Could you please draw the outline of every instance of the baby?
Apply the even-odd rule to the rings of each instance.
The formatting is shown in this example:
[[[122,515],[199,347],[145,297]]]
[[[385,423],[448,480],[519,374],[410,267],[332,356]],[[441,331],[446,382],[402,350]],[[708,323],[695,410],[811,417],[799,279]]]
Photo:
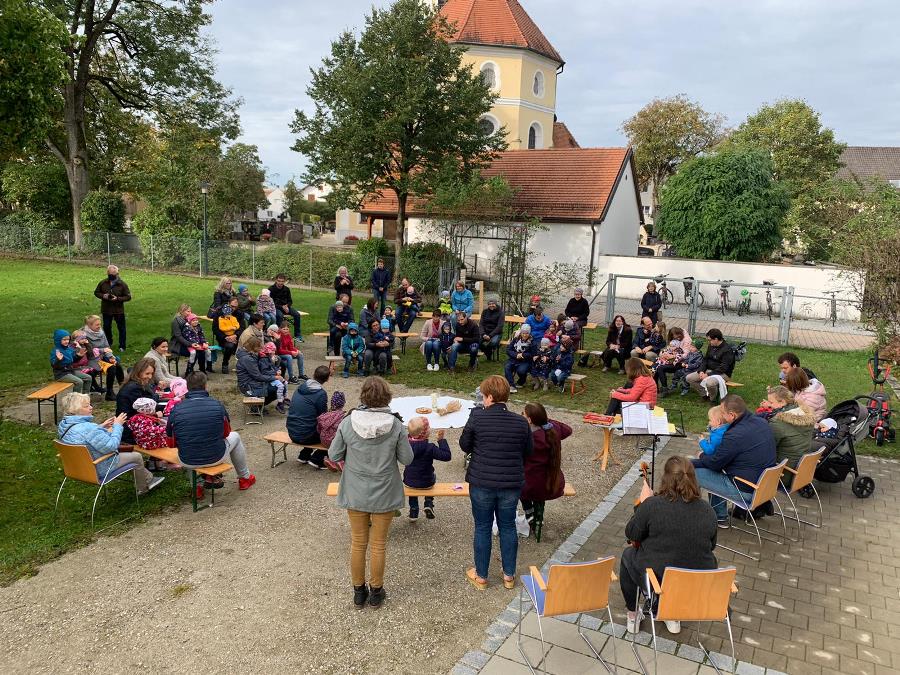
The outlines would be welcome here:
[[[282,414],[286,414],[290,402],[285,400],[285,396],[287,387],[285,380],[280,377],[280,359],[276,353],[276,345],[272,342],[267,342],[260,351],[257,363],[261,374],[265,377],[272,377],[271,384],[275,389],[276,395],[276,410]]]
[[[724,436],[730,425],[725,419],[725,414],[724,409],[720,406],[716,406],[709,409],[708,413],[709,427],[708,425],[709,434],[708,438],[701,438],[699,444],[703,454],[713,454],[721,444]]]
[[[834,438],[837,436],[838,428],[837,422],[832,418],[824,418],[816,424],[815,438]]]
[[[406,486],[419,489],[429,489],[436,483],[436,477],[433,466],[434,460],[449,462],[451,458],[450,446],[444,437],[445,432],[441,428],[437,433],[437,444],[429,442],[430,425],[428,419],[420,416],[412,418],[408,425],[409,440],[414,456],[413,460],[404,470],[403,481]],[[412,495],[409,499],[409,520],[414,521],[418,519],[419,513],[419,498]],[[424,511],[427,519],[434,519],[434,497],[424,497]]]
[[[266,325],[276,323],[276,307],[274,302],[271,297],[270,289],[261,290],[256,303],[256,311],[266,319]]]

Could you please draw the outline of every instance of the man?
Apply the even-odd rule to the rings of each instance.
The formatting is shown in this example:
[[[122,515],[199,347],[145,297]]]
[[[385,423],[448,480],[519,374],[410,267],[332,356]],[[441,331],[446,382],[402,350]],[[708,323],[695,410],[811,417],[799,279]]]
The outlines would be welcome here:
[[[317,417],[327,411],[328,403],[324,385],[330,378],[330,367],[322,365],[316,368],[312,379],[305,381],[295,392],[292,398],[286,424],[288,433],[293,443],[304,445],[318,445],[320,441],[317,425]],[[327,452],[303,446],[296,461],[321,469],[325,468],[324,459]]]
[[[550,328],[552,321],[549,317],[545,315],[541,304],[537,304],[532,308],[532,313],[527,316],[523,325],[530,325],[532,337],[538,344],[544,336],[545,332]]]
[[[448,357],[449,372],[455,373],[455,366],[460,352],[469,353],[469,372],[476,372],[477,362],[481,332],[478,323],[470,319],[466,312],[457,312],[457,318],[456,335]]]
[[[748,410],[745,402],[739,395],[729,394],[721,402],[724,420],[730,425],[724,435],[720,445],[713,454],[700,453],[698,457],[692,460],[700,486],[721,495],[739,500],[740,494],[733,481],[736,476],[755,484],[765,469],[776,464],[776,446],[773,433],[768,423]],[[710,503],[716,512],[719,528],[728,528],[727,502],[716,496],[709,495]],[[741,491],[746,502],[751,502],[752,496],[748,487],[748,492]]]
[[[299,311],[293,307],[292,296],[290,288],[286,284],[286,275],[282,273],[276,276],[275,283],[269,287],[271,297],[275,304],[276,308],[276,323],[280,326],[286,314],[293,318],[293,328],[294,338],[296,342],[303,342],[301,323],[301,317]]]
[[[787,374],[793,370],[800,369],[801,365],[799,357],[795,353],[787,352],[782,354],[778,357],[778,361],[780,368],[779,379],[782,384],[787,376]],[[802,367],[802,369],[806,374],[809,380],[817,379],[814,372],[810,368]]]
[[[699,370],[693,373],[688,374],[685,378],[686,383],[706,400],[711,400],[716,396],[719,389],[717,381],[709,377],[713,375],[719,375],[727,380],[732,374],[735,364],[734,352],[731,346],[725,341],[721,330],[713,328],[706,333],[708,344],[707,351]]]
[[[484,352],[488,361],[490,361],[495,350],[498,350],[505,322],[505,314],[495,299],[489,299],[486,308],[480,316],[481,342],[481,348]]]
[[[407,290],[410,285],[410,281],[407,277],[402,278],[398,287],[395,291],[394,298],[395,304],[399,304],[399,303],[406,295]],[[382,312],[383,315],[383,309]]]
[[[388,289],[392,280],[392,272],[385,267],[385,263],[382,258],[378,258],[376,266],[372,271],[371,280],[371,285],[375,299],[379,302],[379,316],[383,315],[386,303],[386,299],[388,294]]]
[[[646,316],[641,319],[641,326],[635,334],[631,356],[637,358],[654,361],[658,358],[658,356],[664,345],[664,339],[654,328],[653,320]]]
[[[203,372],[195,372],[187,377],[188,392],[183,401],[173,408],[168,418],[166,432],[171,447],[177,447],[180,464],[187,468],[199,468],[227,462],[233,465],[239,477],[239,490],[247,490],[257,480],[248,468],[245,448],[239,434],[231,430],[229,416],[223,404],[210,396],[206,389],[207,377]],[[225,485],[221,478],[205,478],[204,483],[207,488],[220,488]]]
[[[101,300],[101,313],[103,321],[103,330],[109,344],[113,344],[112,325],[114,319],[118,332],[119,351],[123,353],[126,349],[126,320],[124,308],[124,303],[132,299],[128,286],[119,276],[119,267],[110,264],[107,269],[107,278],[99,283],[94,292],[95,297]]]
[[[419,312],[422,303],[422,299],[413,286],[409,285],[406,289],[406,293],[404,297],[399,300],[397,304],[397,324],[400,332],[408,332]]]

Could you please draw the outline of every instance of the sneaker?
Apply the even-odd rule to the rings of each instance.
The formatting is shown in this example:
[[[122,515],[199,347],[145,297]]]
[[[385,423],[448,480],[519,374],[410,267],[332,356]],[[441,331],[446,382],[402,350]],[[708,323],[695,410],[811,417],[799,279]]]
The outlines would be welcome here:
[[[341,470],[339,464],[327,458],[322,461],[327,469],[333,472],[340,472]]]
[[[239,478],[238,482],[239,484],[239,490],[246,490],[256,483],[256,479],[255,475],[251,474],[248,478]]]
[[[276,411],[280,413],[281,414],[285,414],[286,412],[286,406],[284,402],[279,402],[275,407]]]
[[[107,392],[105,396],[105,400],[107,401],[111,401],[115,402],[117,400],[115,395],[109,392]]]
[[[364,608],[369,596],[369,590],[367,585],[365,584],[359,586],[354,586],[354,591],[353,604],[356,609],[361,610]]]
[[[410,509],[408,516],[409,521],[414,521],[418,520],[419,514],[418,510],[414,510]]]
[[[730,523],[728,519],[724,519],[722,520],[717,520],[717,525],[719,529],[730,529]]]
[[[309,461],[312,455],[312,449],[308,448],[303,448],[298,455],[297,461],[301,463],[305,463]]]
[[[473,366],[469,366],[468,371],[470,373],[475,373],[477,370],[477,365],[471,365]]]
[[[346,379],[347,378],[349,378],[349,371],[345,370],[342,373],[342,377]]]
[[[634,618],[627,618],[626,625],[626,631],[631,634],[636,634],[640,630],[640,626],[642,621],[644,617],[643,613],[642,608],[638,608]]]
[[[314,468],[318,470],[325,470],[326,466],[325,468],[324,462],[321,464],[317,462],[313,459],[309,459],[306,463]]]
[[[546,392],[549,388],[549,383],[548,381],[544,381],[542,390]]]
[[[680,393],[680,396],[685,396],[689,394],[690,393],[690,389],[682,389]]]
[[[126,350],[126,348],[124,347],[119,347],[119,351],[120,353],[124,353]]]
[[[439,364],[435,363],[434,365],[433,363],[433,370],[435,371],[439,371],[440,367],[439,368]]]
[[[619,369],[617,372],[617,374],[621,375],[625,373],[624,369]]]
[[[535,391],[537,390],[539,386],[539,382],[536,380],[535,379],[532,385],[532,390]]]
[[[601,372],[607,372],[611,369],[608,367],[604,366]]]
[[[425,515],[427,519],[433,519],[435,518],[434,509],[432,506],[425,506],[424,509]]]
[[[203,486],[207,489],[219,489],[224,488],[225,483],[224,480],[218,477],[211,478],[205,478],[203,482]]]
[[[146,490],[145,489],[144,494],[148,493],[160,485],[165,479],[165,477],[159,476],[151,479]]]
[[[300,378],[296,377],[292,377],[289,379],[289,383],[294,384],[298,384],[301,382]]]
[[[667,630],[672,634],[679,634],[681,631],[681,625],[680,621],[664,621]]]
[[[301,336],[296,336],[294,339],[295,344],[303,343],[304,342],[304,338]]]
[[[229,368],[227,365],[223,365],[221,370],[222,374],[229,374]]]
[[[368,604],[375,609],[379,608],[383,603],[386,597],[386,594],[383,588],[384,587],[378,588],[371,587],[368,599]]]
[[[518,393],[518,391],[517,387],[513,386],[510,386],[510,390],[509,388],[510,393]]]

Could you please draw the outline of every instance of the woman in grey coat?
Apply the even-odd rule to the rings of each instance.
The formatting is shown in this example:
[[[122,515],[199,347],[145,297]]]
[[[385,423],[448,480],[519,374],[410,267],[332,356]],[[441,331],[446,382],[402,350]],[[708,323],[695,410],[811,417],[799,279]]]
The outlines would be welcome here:
[[[347,509],[351,532],[350,564],[355,607],[360,610],[367,604],[379,608],[385,599],[383,584],[387,535],[395,513],[404,503],[404,490],[398,462],[407,465],[414,459],[405,426],[388,408],[392,396],[388,383],[380,377],[372,376],[364,381],[360,394],[361,406],[350,413],[340,425],[329,449],[329,457],[333,462],[345,461],[337,498],[338,506]],[[366,549],[370,549],[370,568],[369,587],[366,583]]]

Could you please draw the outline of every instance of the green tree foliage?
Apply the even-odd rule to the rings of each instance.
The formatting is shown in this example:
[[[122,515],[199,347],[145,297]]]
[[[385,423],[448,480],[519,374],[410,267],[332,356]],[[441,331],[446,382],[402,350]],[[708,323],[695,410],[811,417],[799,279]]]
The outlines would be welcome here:
[[[110,232],[123,232],[125,222],[125,205],[120,193],[100,189],[90,191],[81,204],[81,219],[85,232],[91,232],[105,231]]]
[[[63,107],[61,89],[66,77],[64,51],[69,43],[69,35],[64,24],[45,9],[24,0],[5,0],[0,7],[0,158],[23,153],[40,145]]]
[[[786,187],[773,179],[771,161],[762,151],[723,151],[714,155],[699,157],[684,164],[676,175],[672,176],[663,187],[661,194],[661,213],[657,223],[661,236],[674,245],[679,255],[686,257],[721,260],[760,261],[769,256],[781,242],[781,225],[790,203]]]
[[[387,10],[373,8],[360,38],[346,31],[332,43],[331,52],[319,69],[312,71],[312,82],[307,91],[316,109],[312,114],[297,110],[291,130],[300,136],[292,148],[308,157],[308,169],[303,179],[309,183],[327,182],[334,187],[333,204],[356,209],[366,198],[379,194],[392,194],[398,200],[396,252],[399,256],[404,236],[408,197],[428,197],[447,166],[461,173],[475,172],[490,160],[494,152],[506,148],[503,134],[486,134],[479,124],[480,117],[489,111],[495,97],[470,66],[462,65],[462,47],[448,43],[451,27],[428,3],[416,0],[396,0]]]
[[[792,200],[791,207],[785,219],[784,229],[786,248],[791,251],[803,251],[808,259],[817,260],[840,260],[836,257],[835,242],[837,237],[846,226],[849,220],[859,212],[861,205],[865,200],[863,188],[856,182],[832,178],[817,184],[812,184]]]
[[[5,165],[0,176],[3,192],[3,199],[7,206],[30,211],[54,222],[56,228],[64,228],[71,218],[71,204],[65,170],[61,164],[49,158],[38,158],[32,161],[12,160]]]
[[[722,138],[724,117],[720,115],[706,112],[699,104],[689,99],[685,93],[668,98],[654,99],[622,124],[621,129],[634,149],[635,168],[640,186],[652,183],[652,199],[654,205],[658,204],[658,192],[665,180],[676,172],[680,164],[711,148]]]

